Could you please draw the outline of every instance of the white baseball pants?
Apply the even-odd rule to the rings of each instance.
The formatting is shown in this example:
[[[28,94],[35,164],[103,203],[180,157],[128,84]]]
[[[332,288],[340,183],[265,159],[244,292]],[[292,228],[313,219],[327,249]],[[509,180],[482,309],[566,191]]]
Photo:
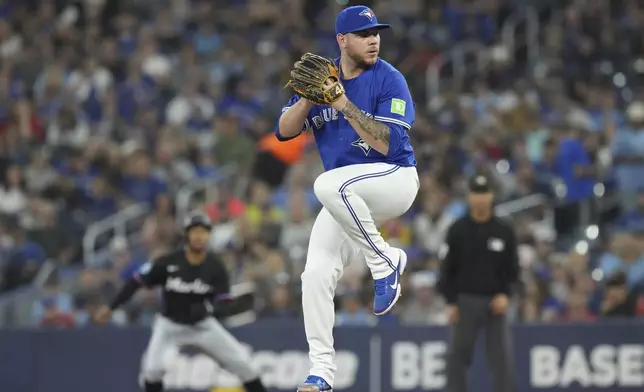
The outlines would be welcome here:
[[[302,295],[305,329],[309,346],[309,355],[312,365],[310,374],[324,378],[332,386],[335,372],[333,328],[335,321],[334,303],[335,289],[345,267],[355,260],[366,261],[374,279],[386,277],[398,266],[399,250],[388,245],[378,231],[377,225],[402,215],[410,208],[416,197],[419,187],[418,175],[415,167],[402,167],[384,163],[373,163],[348,166],[328,171],[319,176],[315,182],[314,192],[324,207],[317,217],[312,230],[305,269],[302,275]]]

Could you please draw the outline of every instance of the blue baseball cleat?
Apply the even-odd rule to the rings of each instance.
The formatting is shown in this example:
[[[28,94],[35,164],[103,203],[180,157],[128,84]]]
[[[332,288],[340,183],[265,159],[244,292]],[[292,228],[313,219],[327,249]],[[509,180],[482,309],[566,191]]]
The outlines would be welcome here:
[[[314,392],[331,391],[332,387],[322,378],[317,376],[311,376],[310,374],[304,382],[297,390],[297,392]]]
[[[397,269],[388,276],[384,278],[376,280],[374,283],[374,299],[373,308],[375,315],[381,316],[387,314],[394,306],[400,297],[401,293],[400,277],[406,267],[407,261],[407,254],[400,248],[400,256]]]

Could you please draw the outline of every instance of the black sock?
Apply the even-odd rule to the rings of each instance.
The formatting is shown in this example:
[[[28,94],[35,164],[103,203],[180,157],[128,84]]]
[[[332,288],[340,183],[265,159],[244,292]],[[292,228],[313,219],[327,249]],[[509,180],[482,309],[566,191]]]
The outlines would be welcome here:
[[[145,389],[144,387],[145,392],[163,392],[163,383],[161,382],[151,382],[145,381]]]
[[[245,383],[244,382],[244,387],[246,391],[247,392],[267,392],[266,388],[264,386],[259,378],[256,379]]]

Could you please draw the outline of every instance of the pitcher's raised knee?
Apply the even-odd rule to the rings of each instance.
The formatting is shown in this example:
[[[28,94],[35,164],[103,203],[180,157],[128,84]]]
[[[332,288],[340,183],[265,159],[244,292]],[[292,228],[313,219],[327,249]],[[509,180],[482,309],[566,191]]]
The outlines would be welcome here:
[[[342,184],[334,179],[332,175],[328,175],[328,172],[322,174],[315,180],[314,185],[314,192],[320,202],[325,206],[333,202],[341,199],[340,188]]]

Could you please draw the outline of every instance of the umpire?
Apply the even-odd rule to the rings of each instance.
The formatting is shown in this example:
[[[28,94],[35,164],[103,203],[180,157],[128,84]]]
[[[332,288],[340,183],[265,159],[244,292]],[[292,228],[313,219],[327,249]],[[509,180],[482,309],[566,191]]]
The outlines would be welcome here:
[[[484,175],[476,175],[470,179],[468,199],[469,210],[467,215],[453,223],[447,234],[438,288],[448,302],[449,322],[454,325],[447,362],[447,392],[466,392],[466,374],[471,361],[479,332],[484,329],[487,363],[493,374],[495,392],[513,392],[517,391],[512,353],[510,331],[506,320],[506,316],[511,290],[518,279],[518,263],[516,239],[512,227],[494,215],[493,206],[494,197],[489,178]]]

